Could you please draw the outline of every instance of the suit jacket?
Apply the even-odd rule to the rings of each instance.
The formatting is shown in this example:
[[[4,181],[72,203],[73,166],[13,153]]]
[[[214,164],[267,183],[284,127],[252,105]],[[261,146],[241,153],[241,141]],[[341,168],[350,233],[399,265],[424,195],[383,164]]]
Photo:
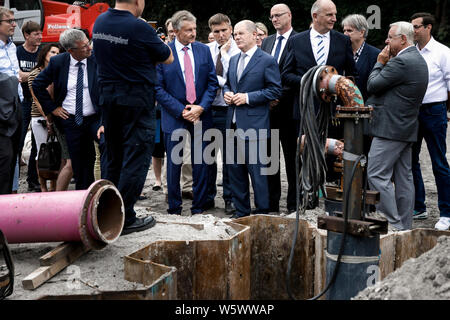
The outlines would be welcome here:
[[[299,114],[298,96],[301,80],[304,74],[311,68],[317,65],[312,48],[310,38],[310,29],[297,34],[289,39],[286,45],[285,51],[287,51],[286,61],[282,73],[282,81],[292,88],[294,96],[294,110],[293,112],[294,118],[299,119]],[[339,74],[349,76],[357,76],[352,50],[350,38],[336,31],[330,30],[330,41],[329,52],[326,65],[334,66]]]
[[[362,94],[365,102],[368,98],[367,85],[367,81],[370,74],[374,66],[377,61],[377,58],[381,50],[377,48],[370,45],[366,42],[358,60],[356,64],[356,69],[358,74],[358,78],[356,83]]]
[[[158,83],[155,87],[156,91],[156,99],[161,105],[161,120],[163,132],[169,133],[179,128],[185,128],[192,123],[182,118],[182,113],[186,105],[190,104],[186,99],[186,87],[174,41],[168,44],[172,50],[174,56],[174,60],[172,64],[158,64],[157,69]],[[212,127],[212,112],[210,107],[216,96],[216,92],[219,87],[215,70],[209,47],[199,42],[193,42],[192,48],[195,64],[195,78],[196,100],[193,104],[202,106],[204,110],[200,117],[204,129]]]
[[[9,137],[13,136],[16,131],[21,123],[21,107],[18,90],[19,79],[15,76],[10,76],[4,73],[0,73],[0,135],[4,136]]]
[[[290,87],[286,83],[282,81],[282,94],[280,98],[280,102],[279,106],[275,107],[272,111],[278,111],[284,115],[292,119],[292,106],[294,95]],[[274,46],[276,41],[277,34],[273,34],[264,39],[261,46],[261,49],[271,55]],[[279,69],[281,73],[285,65],[287,53],[286,45],[283,51],[279,60]],[[293,29],[289,37],[286,41],[294,36],[297,32]],[[277,107],[281,106],[281,108]]]
[[[67,87],[70,62],[70,54],[66,52],[51,58],[48,65],[35,79],[32,84],[34,94],[39,101],[45,114],[49,114],[58,107],[62,106],[62,104],[67,94]],[[88,84],[90,97],[94,108],[96,112],[100,111],[98,102],[99,102],[97,74],[97,66],[94,55],[91,55],[87,60]],[[46,88],[52,83],[54,83],[54,101],[50,96]]]
[[[243,93],[247,93],[249,104],[237,106],[233,105],[228,109],[226,127],[231,128],[233,115],[233,111],[236,110],[236,127],[245,131],[249,129],[270,129],[269,110],[269,102],[273,100],[278,99],[281,95],[281,81],[278,64],[272,56],[264,52],[258,48],[253,55],[244,70],[238,83],[237,80],[237,68],[240,54],[233,56],[230,61],[230,65],[227,78],[227,82],[224,88],[224,92]],[[241,139],[254,140],[252,137],[247,137],[240,135]],[[256,139],[259,139],[259,135],[257,135]]]
[[[368,78],[367,88],[370,96],[366,104],[374,106],[373,117],[369,125],[369,135],[398,141],[411,142],[417,141],[419,108],[421,104],[428,85],[428,69],[425,61],[415,46],[411,46],[399,55],[393,58],[385,65],[377,62]],[[414,69],[414,73],[410,71]]]

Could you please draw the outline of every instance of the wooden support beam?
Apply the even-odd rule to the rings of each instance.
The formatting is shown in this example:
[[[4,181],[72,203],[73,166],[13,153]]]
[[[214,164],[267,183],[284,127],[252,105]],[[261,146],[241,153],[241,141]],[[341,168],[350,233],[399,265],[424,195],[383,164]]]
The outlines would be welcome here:
[[[41,266],[22,280],[23,289],[31,290],[35,289],[47,281],[91,249],[80,242],[78,243],[72,242],[74,243],[63,243],[51,251],[40,258],[40,262]]]

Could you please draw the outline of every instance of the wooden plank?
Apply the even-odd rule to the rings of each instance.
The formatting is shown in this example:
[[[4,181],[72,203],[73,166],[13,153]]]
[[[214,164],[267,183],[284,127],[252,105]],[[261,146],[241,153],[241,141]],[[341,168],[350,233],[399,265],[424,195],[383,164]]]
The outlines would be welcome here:
[[[91,249],[82,245],[74,246],[73,250],[68,251],[65,255],[60,256],[60,259],[55,261],[49,266],[42,266],[33,272],[21,281],[24,289],[31,290],[35,289],[41,285],[54,276],[66,267],[72,263],[85,253]]]
[[[52,250],[39,258],[40,266],[50,266],[59,260],[66,256],[72,251],[83,245],[81,242],[65,242],[63,243],[62,243]]]

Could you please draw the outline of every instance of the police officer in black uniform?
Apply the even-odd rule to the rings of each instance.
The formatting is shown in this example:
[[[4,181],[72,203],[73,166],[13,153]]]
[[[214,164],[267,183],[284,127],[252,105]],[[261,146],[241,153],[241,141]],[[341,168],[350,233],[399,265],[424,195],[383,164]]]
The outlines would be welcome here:
[[[93,31],[93,46],[98,65],[98,73],[100,92],[100,104],[102,111],[108,165],[105,177],[116,185],[123,197],[125,208],[125,224],[122,234],[145,230],[153,226],[155,222],[154,217],[136,218],[134,206],[143,188],[149,167],[154,146],[155,126],[155,115],[154,86],[157,82],[155,65],[160,62],[170,64],[173,60],[171,49],[161,41],[153,28],[140,18],[145,6],[145,0],[116,0],[116,5],[98,17],[95,23]]]

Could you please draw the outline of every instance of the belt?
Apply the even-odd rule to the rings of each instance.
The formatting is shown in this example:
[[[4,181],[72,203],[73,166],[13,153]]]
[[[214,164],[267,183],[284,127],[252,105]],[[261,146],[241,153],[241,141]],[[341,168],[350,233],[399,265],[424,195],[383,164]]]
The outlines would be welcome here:
[[[435,105],[443,104],[446,102],[444,101],[440,102],[436,102],[423,104],[421,106],[422,108],[426,108],[431,107]]]
[[[227,111],[228,106],[213,106],[215,105],[211,106],[212,108],[212,110],[217,111]]]

